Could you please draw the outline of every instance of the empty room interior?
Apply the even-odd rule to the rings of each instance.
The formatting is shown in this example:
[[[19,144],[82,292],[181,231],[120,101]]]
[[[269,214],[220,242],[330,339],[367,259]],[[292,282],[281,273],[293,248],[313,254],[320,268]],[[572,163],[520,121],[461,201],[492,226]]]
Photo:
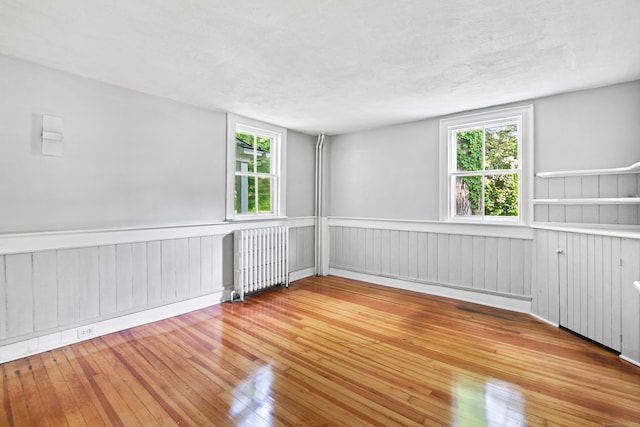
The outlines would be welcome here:
[[[633,0],[334,1],[54,1],[0,0],[0,425],[425,426],[640,426],[640,2]]]

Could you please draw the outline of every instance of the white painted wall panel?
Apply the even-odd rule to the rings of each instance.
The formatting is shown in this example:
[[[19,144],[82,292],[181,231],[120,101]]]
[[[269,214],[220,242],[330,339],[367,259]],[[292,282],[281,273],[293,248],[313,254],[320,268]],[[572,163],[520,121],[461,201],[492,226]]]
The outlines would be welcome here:
[[[408,253],[409,263],[408,265],[409,269],[408,273],[408,277],[416,281],[418,277],[418,259],[419,255],[418,244],[418,232],[409,232],[408,239]]]
[[[196,295],[200,294],[201,286],[201,238],[197,237],[198,238],[190,238],[188,243],[189,251],[189,295]]]
[[[437,234],[437,246],[438,255],[437,262],[437,279],[439,283],[449,283],[450,280],[449,275],[449,235],[445,234]]]
[[[189,271],[190,267],[189,256],[189,243],[188,239],[175,239],[176,257],[176,297],[181,300],[186,299],[189,294],[190,282]]]
[[[381,230],[374,229],[372,234],[373,234],[372,242],[373,262],[372,267],[367,269],[374,274],[379,274],[381,270]]]
[[[100,314],[100,254],[98,246],[97,247],[83,248],[78,249],[78,269],[79,291],[79,319],[90,319],[97,318]],[[142,267],[146,269],[146,262]]]
[[[7,297],[7,288],[5,266],[5,256],[0,256],[0,307],[6,308],[7,306],[6,295]],[[0,340],[6,339],[7,335],[7,309],[0,309]]]
[[[34,331],[33,314],[33,288],[32,265],[32,254],[6,255],[6,296],[7,318],[7,337],[14,337],[24,335]]]
[[[201,261],[200,262],[201,291],[204,293],[208,292],[214,289],[213,280],[213,276],[214,252],[213,247],[214,241],[212,236],[204,236],[200,238],[201,245],[200,250]]]
[[[531,291],[531,280],[524,275],[531,273],[531,241],[520,239],[474,236],[442,233],[420,232],[408,230],[376,229],[342,226],[331,226],[330,235],[334,237],[332,245],[336,247],[331,262],[331,267],[376,275],[382,275],[400,279],[494,292],[504,295],[528,297]],[[347,257],[344,247],[348,240],[349,251],[359,253],[357,256]]]
[[[132,244],[125,244],[121,245],[116,245],[116,305],[117,311],[125,311],[130,310],[133,306],[133,271],[132,248]]]
[[[473,287],[473,268],[474,264],[473,241],[473,236],[461,236],[461,257],[460,261],[461,275],[461,282],[463,286],[468,287]]]
[[[428,281],[429,253],[429,233],[420,232],[418,235],[418,280],[424,281]]]
[[[510,274],[508,284],[509,288],[506,292],[518,295],[525,295],[525,283],[524,279],[525,275],[525,249],[524,251],[525,241],[517,239],[510,239],[510,244],[509,253],[507,257],[510,268],[509,273]]]
[[[409,278],[409,258],[410,254],[409,249],[409,233],[406,231],[398,231],[398,277],[403,278]],[[415,255],[415,251],[414,253],[411,255]]]
[[[224,242],[224,236],[213,236],[212,246],[213,252],[212,260],[213,258],[212,270],[213,286],[212,291],[222,291],[227,284],[225,283],[224,268],[230,268],[230,266],[225,266],[224,262],[225,260],[225,253],[229,253],[225,251]]]
[[[524,246],[525,250],[524,255],[524,289],[523,296],[532,296],[533,265],[533,242],[530,240],[526,240]],[[512,287],[514,286],[512,283]]]
[[[427,280],[432,283],[438,283],[438,272],[440,253],[440,249],[438,245],[438,234],[434,233],[428,233],[428,257],[427,274],[428,272]]]
[[[448,264],[449,272],[448,276],[449,278],[449,283],[455,285],[460,285],[462,282],[462,258],[462,244],[460,235],[449,235],[449,243]]]
[[[374,246],[373,237],[374,229],[365,229],[365,244],[364,248],[365,252],[365,270],[370,271],[374,271]]]
[[[40,330],[56,326],[58,325],[58,285],[57,256],[56,251],[46,251],[33,254],[33,265],[34,329]],[[5,306],[3,304],[2,312]]]
[[[162,266],[161,245],[160,241],[147,242],[147,293],[148,303],[152,305],[159,304],[162,300]]]
[[[364,228],[357,228],[352,230],[351,239],[350,249],[352,253],[353,261],[356,269],[360,271],[364,271],[366,263],[365,256],[365,249],[366,245],[365,230]]]
[[[298,265],[298,237],[297,239],[298,229],[289,229],[289,259],[290,265]]]
[[[148,297],[148,271],[147,244],[144,242],[132,244],[132,303],[134,308],[139,308],[147,305]]]
[[[177,296],[176,248],[176,244],[175,240],[167,240],[161,242],[161,283],[162,281],[161,293],[163,301],[174,301]]]
[[[498,239],[498,244],[497,259],[498,263],[497,276],[497,290],[502,293],[510,293],[511,283],[511,259],[510,255],[511,251],[511,239]]]
[[[621,328],[622,340],[621,351],[622,355],[637,362],[640,362],[640,293],[633,285],[634,281],[640,280],[640,241],[627,239],[622,239],[621,244],[622,269],[621,276]]]
[[[580,277],[579,282],[580,286],[579,290],[580,300],[580,320],[576,332],[586,336],[588,335],[589,311],[589,288],[588,284],[589,280],[589,259],[588,236],[583,234],[579,235],[579,244],[581,248],[579,264],[580,268]]]
[[[57,257],[58,285],[58,325],[61,326],[71,324],[79,320],[79,302],[78,263],[77,250],[74,249],[58,250]]]
[[[307,227],[299,227],[303,230],[304,236],[303,254],[302,261],[298,265],[296,269],[294,270],[290,268],[290,271],[296,271],[300,269],[309,268],[313,268],[315,265],[315,226],[309,226]]]
[[[603,250],[603,236],[594,236],[594,298],[595,306],[594,311],[592,314],[592,319],[594,322],[593,334],[595,341],[602,343],[604,342],[604,336],[603,334],[605,310],[604,301],[604,294],[603,271],[604,267]]]
[[[391,230],[389,236],[389,275],[393,277],[399,277],[399,264],[400,258],[399,249],[399,232],[396,230]]]
[[[100,314],[104,316],[117,312],[116,273],[116,253],[114,245],[109,245],[99,247],[100,273],[99,272],[100,283]]]
[[[481,236],[473,236],[473,280],[472,284],[473,288],[480,289],[484,289],[486,280],[485,277],[485,244],[486,238]]]
[[[485,248],[484,253],[485,263],[484,267],[485,281],[484,289],[495,291],[497,291],[498,260],[498,239],[494,237],[485,237]]]
[[[611,347],[617,351],[621,351],[621,324],[622,320],[621,307],[621,268],[621,238],[611,238],[611,265],[612,269],[611,276],[611,299],[612,303],[611,310],[611,317],[612,321],[611,330]]]
[[[390,250],[391,230],[380,230],[381,238],[381,274],[386,275],[391,275],[390,258]]]
[[[591,337],[595,337],[595,323],[596,301],[596,289],[595,267],[596,263],[595,254],[595,236],[591,235],[587,235],[587,293],[588,297],[587,320],[587,331],[586,336]]]

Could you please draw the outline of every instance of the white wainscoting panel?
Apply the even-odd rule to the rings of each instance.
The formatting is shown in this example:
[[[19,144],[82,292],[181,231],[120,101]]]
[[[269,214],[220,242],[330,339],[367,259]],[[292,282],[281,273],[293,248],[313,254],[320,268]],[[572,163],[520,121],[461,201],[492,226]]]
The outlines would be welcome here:
[[[531,239],[456,234],[408,230],[406,223],[400,231],[387,228],[370,228],[383,220],[374,222],[353,220],[353,226],[346,226],[347,220],[343,218],[333,226],[330,220],[331,251],[330,262],[333,271],[348,271],[369,275],[472,291],[528,300],[531,294]]]
[[[45,234],[43,243],[33,235],[0,237],[0,273],[0,351],[10,348],[9,354],[21,354],[50,348],[52,342],[73,343],[76,329],[83,326],[107,322],[111,325],[127,325],[127,320],[115,321],[119,318],[144,321],[145,312],[154,313],[169,305],[175,308],[193,306],[188,301],[211,301],[210,296],[214,294],[216,302],[228,298],[232,283],[223,283],[225,262],[234,254],[224,245],[225,237],[233,227],[248,228],[249,224],[225,224],[218,226],[186,227],[177,231],[161,229],[157,235],[164,238],[134,241],[136,237],[154,237],[149,230],[114,231],[112,237],[108,231],[79,233],[69,233],[67,242],[64,233]],[[314,274],[314,218],[290,219],[290,247],[294,262],[289,264],[293,278],[302,278]],[[98,236],[97,241],[110,243],[73,247],[79,243],[89,243],[93,235]],[[194,236],[194,229],[213,233],[208,235]],[[32,243],[34,250],[16,254],[16,248],[28,249]],[[60,249],[51,249],[52,243],[60,243]],[[287,220],[277,220],[281,223],[287,224]],[[253,222],[252,227],[263,225]]]

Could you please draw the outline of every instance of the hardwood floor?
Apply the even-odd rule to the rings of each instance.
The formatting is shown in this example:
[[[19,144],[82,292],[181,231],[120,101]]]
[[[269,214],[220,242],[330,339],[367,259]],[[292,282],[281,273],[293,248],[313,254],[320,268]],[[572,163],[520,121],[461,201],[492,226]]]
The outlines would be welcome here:
[[[614,354],[561,329],[554,328],[527,315],[333,277],[298,280],[289,287],[249,298],[245,303],[223,304],[1,365],[2,372],[0,425],[126,425],[208,425],[267,426],[274,425],[405,426],[409,425],[506,426],[530,425],[587,426],[632,426],[640,424],[640,368],[623,361]]]

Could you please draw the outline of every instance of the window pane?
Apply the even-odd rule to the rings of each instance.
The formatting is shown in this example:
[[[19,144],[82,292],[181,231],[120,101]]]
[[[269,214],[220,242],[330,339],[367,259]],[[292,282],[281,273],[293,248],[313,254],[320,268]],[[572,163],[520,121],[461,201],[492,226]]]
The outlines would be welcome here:
[[[461,216],[467,216],[482,215],[482,207],[483,203],[482,194],[482,177],[478,176],[470,176],[466,177],[456,177],[456,215]]]
[[[490,216],[518,216],[518,174],[504,174],[502,175],[491,175],[485,177],[485,215]]]
[[[482,129],[473,129],[475,130],[464,131],[456,133],[456,155],[457,171],[477,171],[482,170]]]
[[[272,142],[271,138],[257,137],[257,172],[262,173],[271,173],[271,152]]]
[[[254,139],[254,135],[243,134],[238,132],[236,134],[236,171],[253,172],[253,163]]]
[[[271,200],[272,178],[258,178],[258,213],[271,213]]]
[[[234,204],[234,210],[236,214],[255,213],[255,177],[243,176],[236,176],[235,179]]]
[[[513,170],[518,168],[518,155],[517,124],[485,128],[485,152],[486,158],[485,160],[486,170],[505,170],[503,169]]]

